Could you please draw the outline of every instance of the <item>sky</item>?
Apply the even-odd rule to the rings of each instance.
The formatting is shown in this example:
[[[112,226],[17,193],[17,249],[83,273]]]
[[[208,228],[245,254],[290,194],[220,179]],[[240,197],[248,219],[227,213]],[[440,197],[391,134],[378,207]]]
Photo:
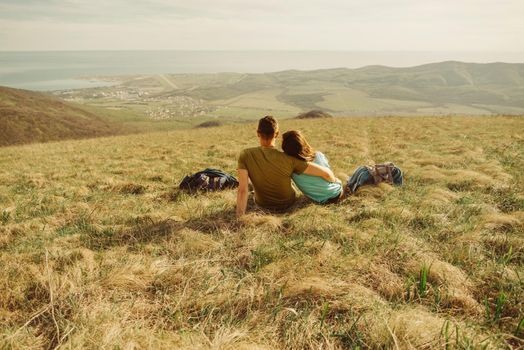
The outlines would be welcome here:
[[[524,52],[524,0],[220,0],[0,0],[0,51],[33,50],[158,50],[168,49],[189,50],[318,50],[379,51],[461,51]]]

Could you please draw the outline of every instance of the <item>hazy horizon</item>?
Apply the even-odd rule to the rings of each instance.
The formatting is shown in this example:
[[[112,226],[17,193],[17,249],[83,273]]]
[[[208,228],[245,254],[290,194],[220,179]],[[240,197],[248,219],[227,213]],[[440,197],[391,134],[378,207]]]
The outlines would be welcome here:
[[[393,67],[407,67],[418,65],[443,62],[444,61],[457,61],[467,63],[524,63],[524,50],[504,51],[468,50],[448,51],[444,50],[440,51],[430,50],[319,50],[315,49],[293,50],[280,50],[258,49],[241,50],[233,49],[229,50],[225,49],[217,49],[213,50],[207,49],[110,49],[101,50],[95,49],[76,50],[72,49],[56,50],[0,50],[0,53],[12,54],[19,53],[80,53],[84,52],[95,53],[126,53],[169,52],[192,53],[291,53],[339,54],[376,55],[382,63],[370,62],[372,63],[364,62],[358,66],[353,65],[349,66],[339,66],[347,68],[360,68],[369,65],[383,65]],[[406,57],[410,54],[419,55],[412,60],[408,60],[405,64],[398,61],[386,62],[385,57]]]
[[[149,74],[177,73],[190,74],[232,72],[241,73],[267,73],[288,70],[309,70],[339,68],[347,68],[354,69],[372,65],[378,65],[401,68],[452,60],[479,63],[501,62],[514,63],[524,62],[524,53],[502,53],[404,52],[370,51],[245,51],[165,50],[148,50],[104,51],[93,50],[89,51],[0,51],[0,85],[35,90],[52,90],[98,86],[106,84],[99,81],[91,81],[77,78],[86,77]]]
[[[445,61],[458,61],[470,63],[524,63],[524,47],[521,43],[524,36],[524,3],[520,0],[461,0],[429,0],[422,2],[414,0],[372,0],[364,2],[353,0],[308,1],[292,0],[284,2],[277,0],[226,0],[219,2],[208,0],[194,0],[190,3],[179,0],[34,0],[0,0],[0,82],[25,87],[46,89],[51,86],[77,86],[78,81],[70,81],[79,76],[161,73],[213,73],[224,72],[261,73],[292,69],[307,70],[334,68],[359,68],[371,65],[395,67],[408,67]]]

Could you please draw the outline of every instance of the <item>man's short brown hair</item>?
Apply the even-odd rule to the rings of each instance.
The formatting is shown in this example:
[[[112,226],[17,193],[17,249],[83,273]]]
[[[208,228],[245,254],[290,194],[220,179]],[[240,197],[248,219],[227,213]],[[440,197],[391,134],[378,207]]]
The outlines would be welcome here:
[[[265,116],[259,120],[257,132],[262,136],[267,139],[271,139],[277,134],[279,130],[278,128],[278,124],[275,118],[271,116]]]

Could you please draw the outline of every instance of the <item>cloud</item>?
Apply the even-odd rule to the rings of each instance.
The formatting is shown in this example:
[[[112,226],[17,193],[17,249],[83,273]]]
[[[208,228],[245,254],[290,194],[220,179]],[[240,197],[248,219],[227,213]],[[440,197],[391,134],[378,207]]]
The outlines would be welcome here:
[[[191,0],[111,0],[0,0],[0,47],[10,50],[25,49],[153,49],[291,49],[372,50],[524,50],[520,42],[524,34],[524,26],[521,15],[524,11],[524,2],[520,0],[428,0],[424,1],[406,0],[377,0],[367,1],[345,0]]]

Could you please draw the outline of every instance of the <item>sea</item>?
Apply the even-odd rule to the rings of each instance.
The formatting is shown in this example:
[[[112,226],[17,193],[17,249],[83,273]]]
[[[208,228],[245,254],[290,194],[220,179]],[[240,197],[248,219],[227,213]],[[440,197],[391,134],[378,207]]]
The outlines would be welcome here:
[[[256,73],[272,72],[292,69],[306,70],[345,67],[350,68],[357,68],[370,65],[383,65],[397,67],[405,67],[451,60],[482,63],[493,62],[509,62],[513,63],[524,62],[524,52],[477,52],[371,51],[189,51],[164,50],[160,51],[65,51],[33,52],[29,51],[17,52],[0,51],[0,86],[5,86],[24,89],[46,91],[86,88],[113,84],[96,77],[123,75],[185,73],[216,73],[223,72]]]

